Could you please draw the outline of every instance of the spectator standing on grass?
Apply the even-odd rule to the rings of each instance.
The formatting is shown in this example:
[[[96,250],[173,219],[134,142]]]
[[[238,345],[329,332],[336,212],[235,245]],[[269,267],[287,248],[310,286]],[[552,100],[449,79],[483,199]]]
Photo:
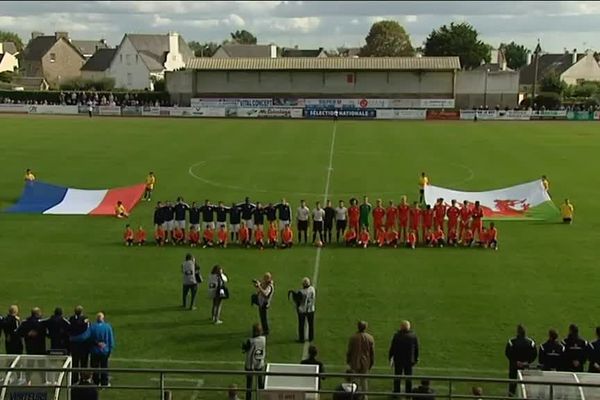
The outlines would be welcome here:
[[[564,345],[561,344],[558,338],[558,332],[551,328],[548,333],[548,340],[540,346],[538,354],[538,362],[542,370],[547,371],[558,371],[562,369],[565,349]]]
[[[58,307],[54,309],[54,315],[44,321],[50,341],[50,350],[61,351],[65,354],[69,354],[69,336],[70,324],[68,320],[63,317],[63,312],[62,308]]]
[[[241,347],[245,354],[245,370],[252,372],[264,372],[266,355],[266,338],[260,325],[261,324],[254,324],[252,328],[252,337],[247,340]],[[264,385],[264,377],[262,374],[254,375],[248,374],[246,377],[246,400],[251,400],[254,387],[254,381],[256,380],[258,389],[262,389]]]
[[[505,355],[509,361],[509,379],[517,379],[518,375],[518,370],[527,369],[536,358],[536,346],[533,340],[526,336],[526,330],[522,325],[518,325],[517,328],[516,336],[510,339],[506,345],[505,350]],[[509,394],[514,396],[516,392],[516,383],[509,383]]]
[[[208,297],[212,300],[211,319],[214,324],[223,324],[220,318],[222,309],[222,301],[229,297],[226,286],[228,279],[220,265],[215,265],[212,269],[208,281]]]
[[[8,310],[8,315],[4,318],[2,326],[4,332],[5,344],[5,353],[12,355],[19,355],[23,353],[23,344],[21,336],[17,335],[17,330],[21,322],[19,315],[19,310],[17,305],[11,305]]]
[[[596,338],[595,342],[590,342],[588,346],[589,359],[589,363],[588,372],[593,373],[600,373],[600,326],[595,328]]]
[[[588,342],[584,339],[580,337],[578,327],[574,324],[569,325],[569,333],[562,343],[565,347],[565,355],[564,359],[565,363],[565,370],[573,372],[583,372],[585,362],[587,361],[588,351]]]
[[[271,273],[266,272],[263,277],[261,281],[254,281],[255,287],[257,292],[258,302],[259,315],[261,323],[262,331],[266,337],[269,335],[270,331],[268,319],[268,311],[270,307],[274,292],[274,284]]]
[[[69,331],[70,351],[72,359],[72,368],[87,368],[89,364],[90,345],[89,340],[90,331],[89,330],[90,325],[87,316],[85,316],[83,307],[79,305],[75,307],[73,315],[69,317]],[[73,372],[72,379],[73,383],[74,383],[80,380],[78,372]]]
[[[93,375],[93,380],[95,384],[105,386],[110,386],[108,372],[105,371],[108,367],[108,361],[115,346],[114,333],[111,325],[105,321],[105,316],[103,312],[99,312],[96,316],[96,322],[90,326],[91,356],[90,364],[92,368],[99,368],[104,371],[99,373],[96,371]]]
[[[394,369],[394,374],[398,376],[402,375],[411,376],[413,372],[413,368],[417,363],[419,359],[419,347],[418,338],[411,329],[411,325],[409,321],[402,321],[398,332],[393,337],[388,354],[388,358],[393,365]],[[400,393],[401,378],[396,378],[394,381],[394,393]],[[412,382],[408,377],[405,382],[405,393],[412,393]]]
[[[300,364],[305,365],[317,365],[319,368],[318,372],[320,373],[318,374],[324,374],[325,370],[322,362],[318,360],[317,361],[318,350],[316,346],[312,345],[311,344],[308,348],[308,357],[305,359],[301,360]],[[321,379],[326,379],[324,378],[320,378],[319,381],[319,390],[321,386]]]
[[[199,283],[196,278],[196,261],[192,254],[188,253],[185,258],[184,262],[182,264],[182,307],[185,308],[187,307],[187,298],[189,293],[191,296],[189,307],[189,310],[193,310],[196,309],[195,303]]]
[[[413,396],[413,400],[435,400],[435,392],[430,386],[430,380],[423,379],[420,384],[412,393],[417,395]]]
[[[314,318],[316,294],[315,288],[311,284],[309,277],[304,277],[302,281],[302,289],[300,290],[301,296],[301,301],[298,305],[297,309],[298,317],[298,341],[304,344],[305,338],[305,324],[308,323],[308,341],[311,342],[314,340]]]
[[[357,323],[358,331],[350,337],[346,357],[346,361],[351,370],[355,373],[360,374],[368,374],[374,364],[374,340],[373,336],[366,332],[368,325],[366,321],[361,321]],[[368,392],[368,383],[366,377],[358,377],[358,390],[361,392]]]

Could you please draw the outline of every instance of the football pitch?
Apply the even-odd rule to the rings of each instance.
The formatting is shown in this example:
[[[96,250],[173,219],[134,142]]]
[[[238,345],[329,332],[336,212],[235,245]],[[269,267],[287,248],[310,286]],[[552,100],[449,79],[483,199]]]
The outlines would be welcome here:
[[[141,223],[152,237],[152,217],[155,200],[173,200],[182,195],[186,201],[239,202],[247,196],[264,204],[287,197],[294,211],[303,198],[311,208],[325,197],[335,202],[368,195],[372,203],[378,198],[397,203],[403,194],[415,201],[419,172],[427,171],[432,184],[464,190],[488,190],[530,181],[547,174],[555,204],[569,196],[575,207],[575,223],[569,227],[554,221],[498,222],[500,250],[470,249],[350,249],[334,246],[319,249],[302,245],[289,250],[223,249],[193,249],[205,278],[213,264],[221,264],[228,276],[231,298],[224,303],[221,326],[212,325],[205,284],[200,286],[196,311],[181,310],[181,263],[189,247],[125,247],[121,240],[125,221],[107,217],[0,214],[1,308],[18,303],[24,319],[32,306],[40,306],[46,316],[58,305],[70,314],[74,305],[83,304],[89,317],[103,309],[115,330],[117,342],[112,367],[243,369],[241,347],[259,313],[250,305],[253,279],[271,271],[277,288],[270,312],[271,328],[266,355],[269,362],[300,362],[304,345],[296,343],[297,318],[286,290],[299,288],[302,277],[317,278],[316,344],[328,372],[344,372],[346,344],[359,319],[367,320],[376,342],[376,373],[390,373],[387,352],[390,340],[403,318],[411,321],[422,345],[416,374],[506,377],[505,342],[522,322],[538,343],[545,341],[547,329],[554,326],[564,338],[569,323],[577,323],[584,337],[590,339],[597,324],[597,289],[600,278],[596,252],[600,220],[597,210],[597,174],[600,139],[597,123],[527,122],[438,122],[238,120],[16,117],[2,117],[0,136],[0,208],[15,202],[23,189],[23,170],[31,167],[39,180],[77,188],[108,188],[140,183],[151,169],[158,178],[152,203],[139,203],[128,222],[135,227]],[[231,380],[205,375],[203,386],[227,385]],[[135,379],[116,376],[115,386]],[[242,378],[233,381],[242,387]]]

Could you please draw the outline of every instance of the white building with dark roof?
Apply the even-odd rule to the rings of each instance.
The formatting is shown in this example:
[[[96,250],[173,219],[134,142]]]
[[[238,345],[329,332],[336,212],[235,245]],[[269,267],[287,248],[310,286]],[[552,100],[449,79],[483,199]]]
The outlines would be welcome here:
[[[136,90],[153,89],[154,81],[163,78],[165,71],[171,71],[185,67],[188,60],[195,56],[183,38],[177,33],[171,32],[167,34],[125,34],[113,57],[106,75],[115,79],[116,87]]]

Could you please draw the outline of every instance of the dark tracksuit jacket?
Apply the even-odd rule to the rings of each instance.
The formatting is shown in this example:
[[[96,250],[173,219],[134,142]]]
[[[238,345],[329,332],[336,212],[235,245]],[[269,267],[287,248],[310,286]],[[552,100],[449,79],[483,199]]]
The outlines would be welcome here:
[[[563,357],[564,357],[565,348],[558,340],[554,341],[548,340],[544,344],[540,345],[538,359],[538,361],[542,369],[546,371],[558,371],[562,370],[564,363]]]

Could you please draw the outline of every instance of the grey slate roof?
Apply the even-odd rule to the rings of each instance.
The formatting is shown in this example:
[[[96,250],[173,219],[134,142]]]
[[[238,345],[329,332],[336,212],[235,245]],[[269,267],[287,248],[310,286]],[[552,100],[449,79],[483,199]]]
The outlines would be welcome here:
[[[77,48],[82,55],[93,55],[96,51],[100,49],[104,49],[108,47],[106,43],[102,41],[88,40],[72,40],[71,43],[75,48]]]
[[[162,70],[169,48],[169,36],[166,34],[126,34],[133,46],[137,49],[145,63],[151,71]],[[185,63],[189,59],[194,57],[194,54],[189,47],[181,35],[178,35],[178,42],[179,50],[182,55]]]
[[[224,71],[241,70],[343,70],[347,71],[366,70],[456,70],[460,69],[460,62],[458,57],[387,57],[343,58],[339,57],[331,58],[302,58],[288,57],[286,58],[195,58],[190,60],[187,65],[187,69],[206,70],[220,70]]]
[[[103,48],[96,51],[90,59],[82,66],[81,71],[104,71],[108,69],[116,53],[117,49]]]
[[[31,39],[24,50],[23,55],[23,59],[26,60],[36,61],[41,59],[57,41],[55,36],[38,36],[37,38]]]
[[[540,55],[538,63],[538,71],[537,75],[538,81],[542,79],[548,73],[553,70],[556,74],[560,75],[573,65],[572,60],[574,54],[564,53],[562,54],[544,54]],[[520,69],[519,85],[532,85],[534,80],[535,72],[535,56],[533,56],[532,63]],[[577,61],[581,60],[586,55],[582,53],[583,54],[577,54]]]
[[[14,42],[7,41],[2,43],[3,47],[3,52],[13,54],[13,55],[17,53],[17,48]]]
[[[271,49],[270,45],[262,45],[240,44],[226,44],[218,47],[223,50],[232,58],[252,58],[271,57]]]

